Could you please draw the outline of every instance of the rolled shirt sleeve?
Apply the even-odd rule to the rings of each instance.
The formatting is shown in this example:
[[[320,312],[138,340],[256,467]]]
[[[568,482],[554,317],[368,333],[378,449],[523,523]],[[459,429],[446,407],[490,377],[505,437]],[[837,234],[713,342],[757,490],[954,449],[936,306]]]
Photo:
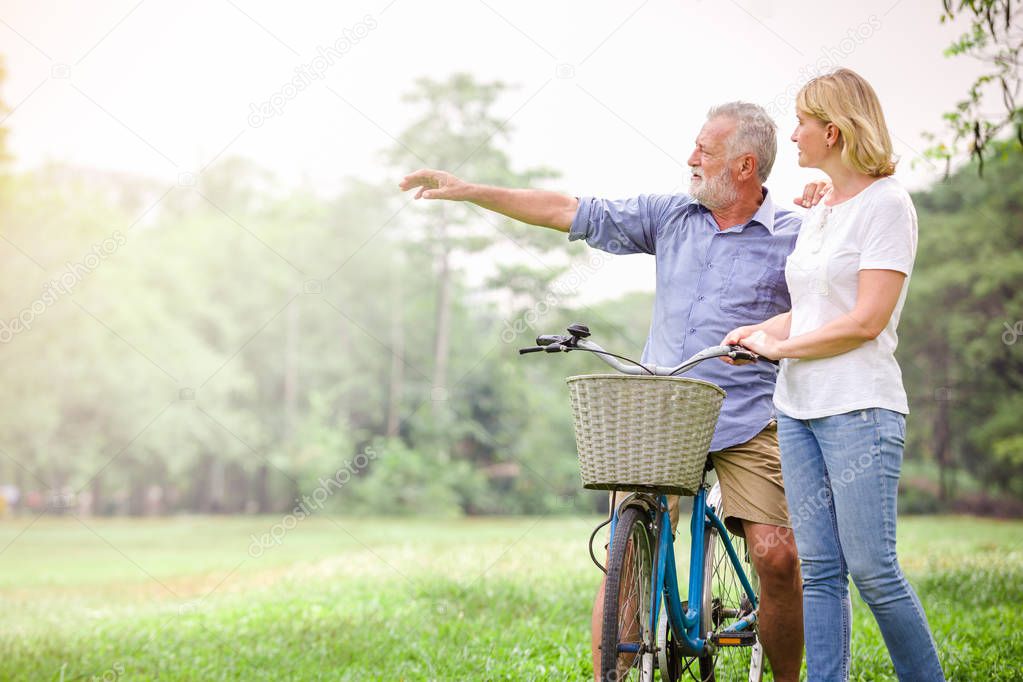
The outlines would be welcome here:
[[[613,200],[590,197],[579,197],[579,206],[569,231],[569,240],[583,239],[592,247],[612,253],[623,254],[640,253],[655,254],[658,234],[671,203],[678,200],[678,195],[641,195],[633,198]]]

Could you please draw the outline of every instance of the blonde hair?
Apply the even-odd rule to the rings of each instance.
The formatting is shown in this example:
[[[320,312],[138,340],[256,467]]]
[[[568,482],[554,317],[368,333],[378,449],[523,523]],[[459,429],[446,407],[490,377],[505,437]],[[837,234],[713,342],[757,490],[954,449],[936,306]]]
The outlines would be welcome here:
[[[893,158],[893,147],[880,103],[874,90],[864,78],[849,69],[842,68],[813,79],[803,86],[796,98],[796,106],[800,111],[825,123],[832,123],[840,130],[842,147],[841,158],[845,164],[860,172],[875,177],[885,177],[894,174],[897,160]]]

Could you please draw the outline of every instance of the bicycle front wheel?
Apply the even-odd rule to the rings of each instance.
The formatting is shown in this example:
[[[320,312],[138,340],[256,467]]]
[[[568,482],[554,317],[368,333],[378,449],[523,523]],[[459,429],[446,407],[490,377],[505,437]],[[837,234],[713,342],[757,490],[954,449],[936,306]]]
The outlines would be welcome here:
[[[703,609],[705,614],[709,614],[709,627],[708,638],[724,629],[736,621],[752,612],[753,606],[745,592],[737,572],[728,555],[724,540],[715,527],[709,524],[705,535]],[[751,682],[761,682],[763,666],[763,650],[754,626],[752,638],[740,646],[719,646],[711,656],[700,659],[701,679],[707,682],[718,680],[747,680]],[[759,585],[746,542],[743,538],[727,533],[738,558],[740,566],[750,583],[755,594],[759,595]]]
[[[652,682],[655,663],[655,650],[653,633],[650,624],[652,568],[655,545],[647,514],[637,507],[629,507],[621,511],[612,540],[605,585],[601,645],[601,680],[608,682],[627,680]]]

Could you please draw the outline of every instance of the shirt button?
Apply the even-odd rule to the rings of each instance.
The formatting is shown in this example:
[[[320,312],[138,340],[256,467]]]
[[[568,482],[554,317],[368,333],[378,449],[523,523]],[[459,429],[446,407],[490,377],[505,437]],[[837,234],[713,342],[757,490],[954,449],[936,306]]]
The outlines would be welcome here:
[[[707,266],[708,269],[712,269],[713,265],[712,263],[708,263]]]
[[[694,328],[690,328],[689,331],[690,334],[692,334],[696,332],[696,329]]]
[[[698,301],[703,301],[705,297],[703,295],[699,295],[697,298]]]

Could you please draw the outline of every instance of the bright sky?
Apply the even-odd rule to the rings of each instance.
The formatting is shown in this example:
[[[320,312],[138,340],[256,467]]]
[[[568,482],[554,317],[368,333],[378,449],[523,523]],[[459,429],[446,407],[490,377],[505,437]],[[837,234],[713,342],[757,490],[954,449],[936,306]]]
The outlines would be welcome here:
[[[792,95],[815,69],[849,66],[869,79],[879,94],[902,161],[898,176],[910,189],[924,186],[938,174],[927,162],[912,163],[927,144],[920,134],[941,129],[940,115],[962,97],[979,66],[964,59],[945,59],[941,52],[963,29],[940,25],[938,0],[864,0],[842,3],[731,0],[588,2],[465,0],[437,3],[396,0],[304,4],[241,0],[137,0],[94,2],[7,0],[0,11],[0,50],[9,73],[0,95],[13,110],[4,121],[18,168],[30,168],[52,160],[146,175],[173,185],[183,173],[196,173],[221,154],[246,156],[277,173],[286,184],[310,183],[326,194],[348,176],[391,181],[379,158],[413,114],[399,99],[418,75],[441,79],[458,70],[519,86],[499,107],[514,129],[513,162],[520,167],[544,163],[564,173],[552,187],[579,195],[619,196],[685,190],[688,170],[684,164],[709,105],[739,98],[764,104],[778,121],[783,140],[769,186],[785,204],[816,172],[798,169],[789,135],[793,126]],[[641,256],[612,258],[586,281],[587,299],[653,286],[653,260]],[[299,92],[283,90],[296,74],[322,68],[321,77]],[[253,106],[274,99],[279,111],[256,121]],[[332,65],[317,57],[318,49],[338,47]]]

